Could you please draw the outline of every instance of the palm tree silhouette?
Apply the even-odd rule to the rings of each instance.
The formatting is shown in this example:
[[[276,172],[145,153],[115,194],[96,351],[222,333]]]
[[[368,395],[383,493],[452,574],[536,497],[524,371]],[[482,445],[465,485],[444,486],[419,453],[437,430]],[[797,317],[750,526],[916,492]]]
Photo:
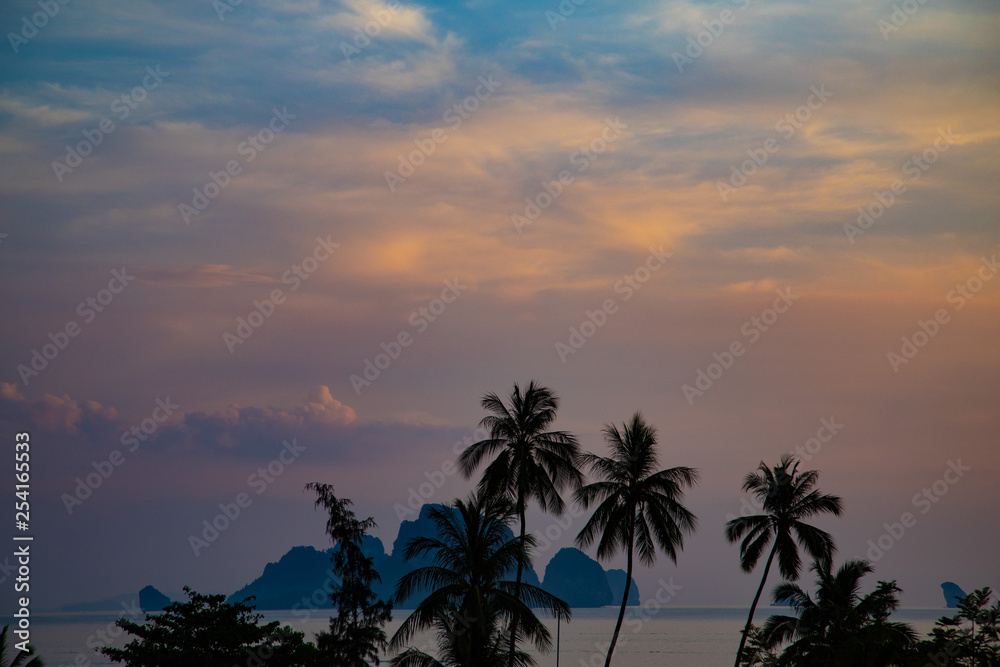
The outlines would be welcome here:
[[[740,565],[745,572],[752,572],[769,543],[773,542],[760,583],[753,601],[736,656],[735,667],[739,667],[753,616],[775,555],[778,556],[779,572],[788,580],[798,579],[801,563],[796,540],[815,561],[831,560],[835,548],[832,536],[802,520],[824,513],[840,516],[842,503],[838,496],[821,493],[814,488],[818,477],[818,471],[797,472],[798,464],[786,453],[772,470],[761,461],[756,472],[749,473],[744,480],[743,490],[752,493],[761,503],[763,514],[740,517],[728,521],[724,530],[728,541],[735,542],[743,538],[740,548]]]
[[[683,535],[696,529],[697,518],[681,503],[685,487],[696,483],[699,472],[686,466],[657,471],[656,429],[644,421],[640,413],[636,411],[630,422],[623,423],[621,431],[614,425],[607,425],[604,430],[605,439],[612,452],[607,458],[587,453],[582,458],[600,479],[579,489],[575,497],[586,509],[595,504],[599,505],[576,539],[578,544],[586,548],[599,539],[597,555],[599,559],[607,559],[624,550],[627,555],[626,583],[617,621],[604,666],[610,665],[623,621],[633,570],[633,553],[637,548],[641,562],[647,565],[653,565],[658,546],[676,563],[677,551],[683,548]]]
[[[7,662],[7,654],[9,647],[9,641],[8,636],[9,626],[5,625],[0,633],[0,663],[6,667],[45,667],[41,658],[34,654],[34,648],[29,645],[30,652],[19,651],[11,661]]]
[[[899,607],[898,594],[902,591],[894,582],[879,581],[874,591],[862,597],[860,593],[861,579],[873,571],[870,561],[855,559],[846,562],[833,574],[831,560],[815,562],[810,568],[817,574],[816,598],[812,598],[796,584],[785,581],[774,589],[774,603],[789,603],[799,613],[797,617],[775,615],[770,617],[763,628],[766,643],[771,646],[786,642],[793,642],[785,650],[785,657],[794,657],[799,662],[820,667],[873,667],[898,663],[908,649],[917,642],[917,635],[909,625],[889,620],[890,614]]]
[[[456,500],[453,507],[431,507],[428,516],[437,527],[438,537],[416,537],[405,548],[406,559],[433,555],[434,563],[405,574],[397,584],[394,598],[398,604],[422,589],[433,588],[392,637],[389,646],[396,651],[417,632],[433,628],[437,631],[442,657],[440,661],[414,648],[407,649],[392,661],[398,667],[498,667],[510,658],[505,639],[514,624],[518,627],[516,639],[526,639],[543,653],[551,647],[551,635],[531,609],[542,608],[569,618],[572,613],[566,603],[538,587],[505,580],[511,571],[529,563],[530,548],[535,542],[533,537],[513,537],[509,527],[514,519],[514,505],[505,498],[481,494],[466,501]],[[517,665],[533,665],[533,658],[521,651],[515,651]]]
[[[523,392],[515,383],[507,406],[495,393],[486,394],[481,401],[482,407],[491,413],[481,420],[480,426],[488,430],[490,437],[466,447],[458,461],[464,476],[468,479],[487,457],[496,456],[485,469],[478,487],[481,493],[509,498],[520,521],[520,539],[526,541],[526,508],[529,500],[536,500],[543,511],[551,511],[560,517],[566,508],[559,492],[568,486],[577,488],[584,482],[579,467],[581,454],[575,436],[565,432],[547,430],[555,419],[559,399],[552,391],[532,380]],[[517,618],[511,625],[509,664],[513,664],[516,647]],[[517,561],[516,584],[521,585],[524,561]]]

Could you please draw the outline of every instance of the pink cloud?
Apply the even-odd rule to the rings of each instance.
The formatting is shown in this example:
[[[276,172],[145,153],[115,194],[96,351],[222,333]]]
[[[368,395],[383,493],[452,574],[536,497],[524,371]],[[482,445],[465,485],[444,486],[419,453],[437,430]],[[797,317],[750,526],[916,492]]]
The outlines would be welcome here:
[[[39,401],[32,402],[26,399],[15,384],[0,383],[0,415],[10,417],[16,426],[28,429],[34,428],[49,433],[71,435],[79,435],[81,431],[90,431],[96,428],[106,428],[111,426],[117,421],[118,415],[114,407],[105,407],[93,400],[78,401],[65,394],[61,397],[45,393]]]

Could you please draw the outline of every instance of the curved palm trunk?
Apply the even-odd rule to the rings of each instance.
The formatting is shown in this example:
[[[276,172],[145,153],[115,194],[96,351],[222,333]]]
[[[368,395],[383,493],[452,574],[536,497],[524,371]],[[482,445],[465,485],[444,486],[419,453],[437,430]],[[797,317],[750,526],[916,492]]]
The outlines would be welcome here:
[[[518,503],[520,522],[520,535],[521,543],[523,546],[526,536],[526,517],[525,506],[523,500],[523,494],[519,491]],[[515,617],[511,623],[510,646],[508,665],[513,667],[514,663],[516,646],[517,618]],[[520,601],[521,595],[521,586],[523,570],[523,559],[519,559],[516,576],[516,596]]]
[[[608,651],[605,663],[605,667],[610,667],[612,655],[615,648],[622,624],[631,587],[633,564],[633,553],[631,535],[627,557],[627,569],[625,587],[617,621],[611,642]]]
[[[775,541],[768,558],[762,578],[751,607],[745,628],[744,628],[738,650],[734,667],[739,667],[742,657],[742,652],[746,643],[749,630],[753,620],[754,614],[768,575],[770,567],[776,552],[777,544],[777,537],[775,537]]]

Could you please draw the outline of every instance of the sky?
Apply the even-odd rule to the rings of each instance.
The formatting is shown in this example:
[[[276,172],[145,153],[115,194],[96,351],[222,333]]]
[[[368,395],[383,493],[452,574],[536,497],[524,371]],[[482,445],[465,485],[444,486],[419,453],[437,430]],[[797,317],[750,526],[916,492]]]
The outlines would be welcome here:
[[[876,561],[869,581],[897,579],[906,606],[942,606],[941,582],[998,589],[1000,302],[998,211],[1000,7],[988,0],[803,2],[792,0],[468,2],[274,0],[145,2],[17,0],[0,7],[0,336],[0,437],[12,465],[19,432],[30,433],[31,595],[36,610],[155,587],[231,594],[295,544],[328,545],[306,482],[326,482],[375,522],[387,549],[416,504],[464,497],[475,483],[453,472],[457,451],[477,437],[482,395],[537,380],[560,396],[556,427],[573,432],[587,451],[606,453],[600,430],[639,411],[658,429],[661,467],[698,467],[701,481],[684,496],[700,523],[673,563],[664,556],[635,575],[645,597],[668,578],[681,588],[671,604],[748,605],[760,579],[739,569],[738,549],[722,536],[726,519],[754,511],[740,490],[745,474],[790,452],[819,472],[819,489],[842,496],[845,513],[816,521],[836,538],[839,560],[857,556]],[[535,569],[572,542],[587,515],[557,519],[531,507],[528,529],[541,536]],[[0,560],[4,604],[14,597],[9,562]]]

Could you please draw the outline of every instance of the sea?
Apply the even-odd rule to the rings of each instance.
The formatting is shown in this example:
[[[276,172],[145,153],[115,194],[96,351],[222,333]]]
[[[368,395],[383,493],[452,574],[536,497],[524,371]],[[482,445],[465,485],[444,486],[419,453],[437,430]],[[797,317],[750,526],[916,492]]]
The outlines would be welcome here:
[[[675,667],[730,667],[734,657],[748,609],[736,607],[663,607],[656,611],[631,606],[627,611],[612,664],[629,667],[650,667],[669,664]],[[84,613],[41,613],[32,615],[32,642],[48,667],[82,667],[114,665],[92,647],[109,645],[121,647],[131,639],[114,626],[120,614],[88,612]],[[535,655],[538,667],[602,667],[618,612],[617,607],[575,610],[571,620],[542,618],[552,632],[553,646],[551,652]],[[925,636],[940,616],[953,615],[954,610],[909,608],[897,611],[892,619],[910,623],[920,636]],[[328,618],[322,615],[305,620],[289,611],[262,611],[266,621],[278,620],[306,633],[308,639],[328,626]],[[410,644],[433,653],[433,636],[429,633],[415,637]],[[757,611],[754,622],[761,623],[771,614],[788,612],[785,608],[766,607]],[[406,617],[407,610],[397,610],[386,630],[391,635]]]

